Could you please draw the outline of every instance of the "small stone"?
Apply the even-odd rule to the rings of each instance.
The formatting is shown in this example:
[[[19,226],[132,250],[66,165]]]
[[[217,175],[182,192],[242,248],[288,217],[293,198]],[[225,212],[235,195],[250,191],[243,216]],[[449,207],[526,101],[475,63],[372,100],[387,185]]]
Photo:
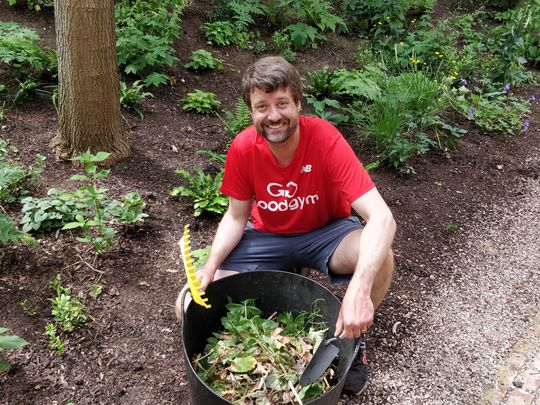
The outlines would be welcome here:
[[[517,376],[513,379],[512,384],[517,388],[522,388],[523,386],[523,378],[521,376]]]
[[[504,166],[502,165],[496,165],[497,170],[503,170]]]

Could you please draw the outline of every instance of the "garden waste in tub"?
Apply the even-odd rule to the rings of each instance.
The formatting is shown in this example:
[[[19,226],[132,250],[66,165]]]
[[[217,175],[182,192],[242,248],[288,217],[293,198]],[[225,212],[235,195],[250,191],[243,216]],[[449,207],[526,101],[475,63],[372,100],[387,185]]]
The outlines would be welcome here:
[[[332,381],[335,374],[335,365],[331,364],[324,374],[312,384],[302,388],[299,382],[300,377],[318,347],[325,338],[328,327],[320,313],[315,302],[311,311],[273,313],[268,318],[264,318],[254,299],[247,299],[239,303],[234,303],[229,299],[226,315],[220,320],[224,330],[214,333],[208,340],[204,352],[196,355],[193,361],[194,368],[198,376],[217,394],[228,401],[239,404],[269,403],[274,404],[299,404],[318,398],[332,389]]]

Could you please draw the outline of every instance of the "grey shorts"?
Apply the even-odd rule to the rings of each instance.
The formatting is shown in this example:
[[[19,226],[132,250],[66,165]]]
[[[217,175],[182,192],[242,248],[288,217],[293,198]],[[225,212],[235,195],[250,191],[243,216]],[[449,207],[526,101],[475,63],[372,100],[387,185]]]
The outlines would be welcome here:
[[[350,280],[350,276],[331,273],[328,267],[328,261],[343,238],[351,232],[364,227],[357,217],[352,216],[334,221],[321,228],[307,233],[289,235],[275,234],[257,231],[249,223],[239,243],[220,266],[221,269],[241,272],[261,270],[282,270],[286,271],[296,267],[306,267],[319,270],[328,276],[331,282],[337,284]]]

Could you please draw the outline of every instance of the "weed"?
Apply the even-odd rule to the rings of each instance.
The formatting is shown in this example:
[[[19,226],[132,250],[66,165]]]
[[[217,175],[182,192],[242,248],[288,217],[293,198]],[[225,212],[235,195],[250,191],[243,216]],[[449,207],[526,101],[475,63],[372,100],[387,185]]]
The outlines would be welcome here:
[[[35,317],[37,314],[37,310],[29,305],[27,298],[19,303],[25,314],[31,317]]]
[[[93,282],[90,286],[90,291],[89,293],[90,297],[94,299],[95,300],[102,294],[104,286],[100,284],[94,283]]]
[[[460,228],[459,224],[453,223],[449,223],[445,225],[445,229],[448,231],[454,232],[459,230]]]
[[[56,351],[58,353],[63,353],[65,347],[61,340],[57,334],[57,328],[55,324],[50,322],[45,325],[45,333],[49,340],[49,346],[48,344],[49,349]]]
[[[84,306],[78,297],[71,295],[70,289],[62,286],[60,273],[58,274],[49,283],[50,287],[55,291],[56,295],[51,298],[52,306],[51,313],[54,318],[55,325],[59,327],[64,333],[71,333],[92,318],[92,317],[86,314]]]

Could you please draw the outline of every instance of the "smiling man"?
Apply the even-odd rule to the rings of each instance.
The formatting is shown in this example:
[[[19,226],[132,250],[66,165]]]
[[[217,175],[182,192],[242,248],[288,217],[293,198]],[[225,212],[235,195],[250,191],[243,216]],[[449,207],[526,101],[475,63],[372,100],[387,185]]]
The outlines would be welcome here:
[[[374,313],[388,291],[395,266],[391,249],[396,226],[391,212],[349,144],[332,124],[317,117],[300,115],[302,98],[301,79],[295,68],[281,57],[264,57],[249,67],[242,80],[243,97],[251,112],[253,125],[238,134],[228,150],[221,192],[229,197],[229,207],[218,227],[208,259],[197,273],[203,289],[214,280],[240,272],[263,270],[288,270],[299,267],[316,269],[326,274],[333,283],[349,282],[338,317],[335,334],[358,339],[373,323]],[[354,395],[363,390],[367,376],[366,352],[360,352],[347,377],[343,392]],[[365,226],[351,211],[363,219]],[[177,301],[177,316],[181,304]]]

